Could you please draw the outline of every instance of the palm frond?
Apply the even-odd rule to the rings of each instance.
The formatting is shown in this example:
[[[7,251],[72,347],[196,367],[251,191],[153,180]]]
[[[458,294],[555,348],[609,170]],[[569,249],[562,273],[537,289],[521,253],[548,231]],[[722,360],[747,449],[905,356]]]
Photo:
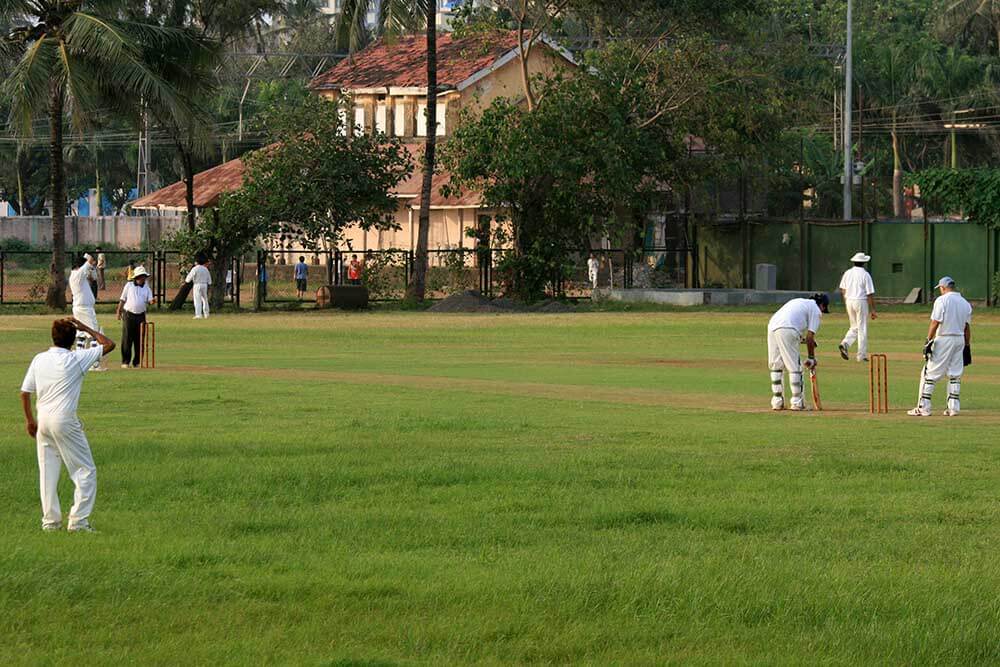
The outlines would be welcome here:
[[[22,58],[14,67],[0,89],[0,94],[11,101],[11,122],[23,137],[31,134],[33,119],[46,113],[53,80],[60,78],[57,49],[58,44],[54,38],[44,38],[36,41],[28,46]]]

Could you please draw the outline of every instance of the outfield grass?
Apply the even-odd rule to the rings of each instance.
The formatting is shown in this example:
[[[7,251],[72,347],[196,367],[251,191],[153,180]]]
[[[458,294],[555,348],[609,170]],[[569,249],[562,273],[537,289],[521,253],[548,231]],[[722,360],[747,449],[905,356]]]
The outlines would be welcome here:
[[[874,323],[873,350],[890,354],[893,415],[868,416],[866,367],[838,359],[835,346],[847,318],[829,315],[818,339],[825,413],[770,413],[764,334],[766,312],[592,313],[572,315],[441,316],[424,313],[226,315],[195,323],[188,316],[157,314],[159,370],[110,372],[88,378],[80,409],[100,468],[94,535],[41,533],[34,445],[23,433],[16,391],[32,354],[46,347],[49,316],[0,316],[0,376],[8,392],[0,413],[0,664],[311,664],[315,665],[502,664],[997,663],[1000,659],[1000,454],[995,433],[1000,420],[1000,316],[978,314],[974,325],[976,362],[965,378],[962,416],[945,420],[940,388],[932,420],[905,417],[914,400],[927,312],[907,310]],[[64,478],[62,498],[67,511],[71,488]]]

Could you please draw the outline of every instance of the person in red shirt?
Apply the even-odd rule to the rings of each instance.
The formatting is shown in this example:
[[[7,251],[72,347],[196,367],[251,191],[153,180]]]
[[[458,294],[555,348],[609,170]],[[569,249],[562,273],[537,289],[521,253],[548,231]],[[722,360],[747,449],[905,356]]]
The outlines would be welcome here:
[[[354,254],[351,259],[348,266],[348,283],[352,285],[360,285],[362,281],[361,280],[363,268],[363,263],[358,260],[358,256]]]

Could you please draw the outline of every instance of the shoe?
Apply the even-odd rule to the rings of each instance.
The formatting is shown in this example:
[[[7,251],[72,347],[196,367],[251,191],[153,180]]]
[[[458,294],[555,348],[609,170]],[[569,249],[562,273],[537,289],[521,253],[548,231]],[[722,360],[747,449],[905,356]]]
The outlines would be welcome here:
[[[104,372],[108,370],[106,367],[92,367],[89,372]]]
[[[795,411],[806,411],[809,409],[804,405],[802,405],[798,406],[793,404],[790,408],[790,410]]]
[[[843,360],[849,360],[848,348],[842,343],[837,347]]]
[[[58,524],[51,524],[42,526],[42,530],[45,532],[54,532],[62,530],[62,524],[60,523]]]
[[[858,363],[868,363],[870,359],[866,356],[862,357],[857,358]]]
[[[931,416],[931,412],[926,410],[922,410],[922,409],[918,407],[910,410],[906,413],[910,416],[921,417],[927,417]]]
[[[781,411],[785,410],[785,406],[783,404],[781,405],[776,407],[774,406],[773,405],[771,409],[774,411]]]
[[[129,369],[131,365],[123,363],[121,366],[122,369]]]
[[[943,413],[942,412],[943,416],[949,417],[953,417],[958,416],[959,412],[960,411],[950,409],[945,409]]]
[[[67,528],[68,532],[91,533],[98,533],[95,529],[88,524],[86,524]]]

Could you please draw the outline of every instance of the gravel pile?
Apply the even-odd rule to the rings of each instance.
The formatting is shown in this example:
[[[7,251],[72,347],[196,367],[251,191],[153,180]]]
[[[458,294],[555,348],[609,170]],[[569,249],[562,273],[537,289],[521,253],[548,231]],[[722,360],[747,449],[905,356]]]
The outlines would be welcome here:
[[[507,297],[503,297],[492,300],[486,298],[477,291],[467,290],[450,296],[438,302],[429,309],[430,312],[447,313],[524,313],[528,312],[547,313],[567,313],[576,311],[574,307],[563,302],[555,300],[546,300],[529,307],[522,302]]]

